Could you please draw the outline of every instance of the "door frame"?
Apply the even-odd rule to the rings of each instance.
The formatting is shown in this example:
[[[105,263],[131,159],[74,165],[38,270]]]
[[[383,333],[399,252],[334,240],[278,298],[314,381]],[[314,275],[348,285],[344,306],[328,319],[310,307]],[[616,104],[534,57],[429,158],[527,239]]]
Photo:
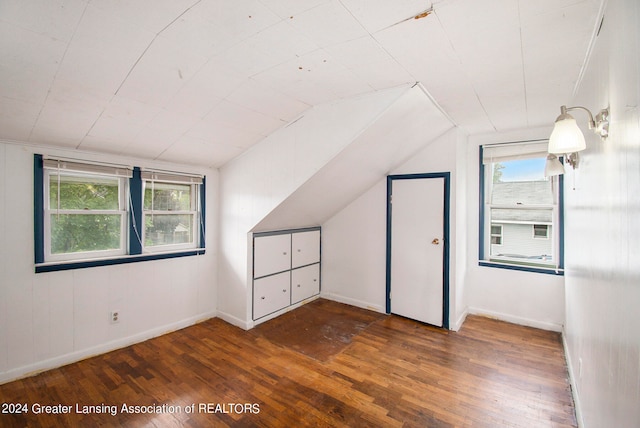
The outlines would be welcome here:
[[[425,179],[440,178],[444,178],[443,201],[443,237],[444,241],[443,256],[443,317],[442,324],[444,329],[449,329],[449,311],[450,299],[449,292],[450,288],[449,281],[450,276],[449,272],[450,268],[450,247],[449,243],[450,233],[450,172],[438,172],[434,173],[400,174],[387,176],[387,203],[386,244],[386,313],[391,314],[391,301],[390,297],[391,289],[391,241],[392,233],[391,226],[392,214],[391,201],[393,181],[398,180]]]

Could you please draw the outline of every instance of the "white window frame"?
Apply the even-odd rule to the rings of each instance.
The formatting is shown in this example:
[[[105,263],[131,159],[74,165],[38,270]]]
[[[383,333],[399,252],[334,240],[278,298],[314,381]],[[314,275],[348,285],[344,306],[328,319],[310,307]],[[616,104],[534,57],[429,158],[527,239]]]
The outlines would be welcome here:
[[[561,274],[563,256],[560,243],[561,237],[561,232],[560,208],[561,204],[560,179],[556,176],[550,178],[554,191],[554,200],[553,204],[521,205],[508,205],[490,204],[493,180],[493,170],[492,165],[501,161],[509,161],[521,159],[547,157],[548,140],[533,141],[509,143],[490,144],[482,146],[481,151],[482,155],[480,159],[483,185],[481,189],[483,202],[480,215],[482,235],[485,239],[480,241],[480,264],[497,267],[508,267],[517,269],[539,271],[548,271]],[[501,257],[491,256],[491,245],[496,245],[491,243],[491,209],[515,209],[530,210],[534,209],[551,210],[552,214],[552,222],[553,256],[553,264],[542,262],[530,262],[507,256]]]
[[[199,244],[201,213],[199,191],[199,187],[202,183],[202,176],[186,175],[171,172],[149,171],[143,171],[142,174],[142,237],[141,235],[143,253],[150,253],[173,252],[181,250],[195,249],[199,248]],[[146,220],[147,216],[155,216],[158,215],[192,215],[191,233],[193,237],[189,243],[158,245],[146,245]],[[147,209],[144,208],[144,196],[148,187],[153,187],[157,183],[187,185],[190,187],[190,210],[169,211],[165,210]]]
[[[77,261],[115,257],[127,254],[128,232],[128,209],[127,205],[128,185],[127,177],[130,173],[127,168],[95,164],[74,162],[48,159],[44,161],[43,181],[44,209],[44,251],[45,263],[52,262]],[[52,249],[51,215],[85,215],[92,214],[120,215],[120,248],[109,250],[88,251],[53,254]],[[112,179],[118,183],[118,210],[71,210],[58,207],[51,207],[50,194],[50,184],[52,176],[67,176],[90,179]]]

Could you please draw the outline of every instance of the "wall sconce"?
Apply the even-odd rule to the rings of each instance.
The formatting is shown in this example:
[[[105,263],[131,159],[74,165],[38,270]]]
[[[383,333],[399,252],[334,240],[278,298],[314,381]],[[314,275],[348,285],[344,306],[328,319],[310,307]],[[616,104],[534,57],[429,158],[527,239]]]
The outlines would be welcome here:
[[[549,177],[564,174],[565,170],[564,171],[564,166],[557,156],[554,154],[548,154],[545,166],[544,175],[545,177]]]
[[[551,154],[567,154],[567,162],[576,169],[578,161],[577,152],[584,150],[586,147],[584,136],[573,117],[567,112],[573,110],[585,110],[589,116],[588,127],[603,139],[608,136],[609,120],[609,109],[607,108],[602,110],[596,115],[595,119],[589,110],[584,107],[578,106],[567,108],[564,104],[561,108],[561,114],[557,118],[551,135],[549,139],[548,152]]]

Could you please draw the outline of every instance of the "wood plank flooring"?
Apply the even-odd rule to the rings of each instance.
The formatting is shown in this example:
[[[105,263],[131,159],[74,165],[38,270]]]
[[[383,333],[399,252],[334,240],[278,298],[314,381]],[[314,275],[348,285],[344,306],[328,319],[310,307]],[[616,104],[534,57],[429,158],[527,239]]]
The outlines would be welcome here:
[[[271,340],[263,327],[247,332],[215,319],[151,340],[21,380],[0,385],[0,427],[116,426],[135,427],[189,426],[194,427],[256,426],[261,427],[296,426],[397,427],[573,427],[576,422],[560,335],[470,315],[459,332],[449,332],[396,316],[381,316],[369,323],[350,337],[350,343],[320,360],[288,345]],[[362,321],[360,310],[333,302],[319,300],[304,307],[304,317],[326,317],[326,310]],[[6,414],[8,403],[24,404],[29,413]],[[289,330],[287,334],[306,334]]]

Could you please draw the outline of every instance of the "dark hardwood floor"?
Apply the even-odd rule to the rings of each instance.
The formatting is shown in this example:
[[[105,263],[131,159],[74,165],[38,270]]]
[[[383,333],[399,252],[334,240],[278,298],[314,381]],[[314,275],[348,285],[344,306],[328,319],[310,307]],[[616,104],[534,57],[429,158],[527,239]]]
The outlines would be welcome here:
[[[560,335],[470,315],[459,332],[449,332],[396,316],[383,316],[322,299],[284,315],[293,323],[306,323],[304,328],[293,328],[282,316],[247,332],[215,319],[126,348],[0,386],[0,404],[14,414],[0,413],[0,427],[118,426],[137,427],[281,426],[416,427],[575,427],[576,422]],[[313,350],[321,340],[342,342],[328,352]],[[18,407],[29,412],[17,415]],[[327,325],[333,319],[330,335]]]

